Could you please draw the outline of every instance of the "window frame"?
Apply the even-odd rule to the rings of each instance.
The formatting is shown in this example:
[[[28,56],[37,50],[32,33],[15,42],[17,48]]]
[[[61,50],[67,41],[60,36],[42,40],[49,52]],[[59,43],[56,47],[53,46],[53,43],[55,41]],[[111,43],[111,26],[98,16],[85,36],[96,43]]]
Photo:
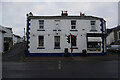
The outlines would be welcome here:
[[[55,28],[56,29],[60,29],[60,25],[61,27],[60,22],[62,21],[58,20],[54,20]]]
[[[54,36],[54,49],[60,49],[60,40],[60,36]],[[58,42],[59,46],[56,46],[56,42],[57,44]],[[55,38],[58,37],[59,37],[59,40]]]
[[[74,36],[76,40],[75,40],[74,39],[72,40],[72,37],[71,37],[71,46],[72,46],[72,48],[76,48],[77,47],[77,36],[75,35]],[[75,45],[73,45],[73,41],[75,43]],[[75,41],[75,42],[74,41]]]
[[[97,31],[96,26],[96,22],[97,21],[94,20],[90,21],[91,29],[90,31]],[[94,22],[94,23],[93,24],[93,22]]]
[[[93,42],[93,41],[89,41],[89,42],[87,42],[87,51],[101,51],[102,48],[102,42],[96,42],[95,41]],[[96,44],[97,43],[98,44],[98,43],[100,44],[100,47],[97,49],[96,47],[92,47],[92,48],[96,48],[96,50],[90,50],[90,48],[88,46],[89,46],[88,43],[95,43]],[[95,44],[94,46],[96,46]],[[92,45],[93,46],[93,44]],[[99,50],[98,49],[99,49]]]
[[[74,30],[76,29],[76,25],[77,21],[75,20],[71,20],[71,29]],[[73,23],[72,24],[72,22],[73,22]],[[74,28],[73,29],[73,27],[74,27]]]
[[[44,29],[44,20],[39,20],[39,29],[42,30]],[[40,21],[41,21],[41,22],[40,23]],[[42,28],[41,29],[41,27],[42,27]]]
[[[120,29],[118,32],[118,40],[120,40]]]
[[[43,35],[39,35],[38,38],[38,47],[40,48],[44,48],[44,36]],[[41,43],[40,42],[40,37],[43,37],[43,39]],[[43,43],[42,44],[42,45],[39,44]]]

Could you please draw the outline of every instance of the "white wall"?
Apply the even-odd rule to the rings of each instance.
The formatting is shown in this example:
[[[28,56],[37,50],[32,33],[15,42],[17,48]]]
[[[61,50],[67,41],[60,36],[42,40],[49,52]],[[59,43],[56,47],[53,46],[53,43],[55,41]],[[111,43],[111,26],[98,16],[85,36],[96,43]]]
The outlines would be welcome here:
[[[12,39],[13,35],[12,37],[13,34],[10,29],[8,29],[5,27],[3,27],[3,30],[7,32],[4,34],[4,37],[11,37]]]
[[[106,39],[107,43],[107,45],[110,45],[113,41],[114,43],[114,32],[111,32],[107,37]]]
[[[60,20],[60,30],[61,30],[63,31],[59,31],[60,41],[61,42],[60,45],[61,49],[54,49],[54,36],[56,36],[56,35],[55,31],[53,31],[55,28],[55,24],[54,20],[57,20],[55,19],[45,19],[44,22],[44,27],[45,31],[36,31],[39,30],[39,23],[38,19],[33,19],[29,22],[31,23],[30,28],[31,32],[30,30],[30,45],[29,43],[30,48],[29,49],[30,53],[51,53],[64,52],[64,48],[69,48],[70,48],[70,43],[69,45],[69,43],[67,43],[67,39],[65,38],[68,38],[64,35],[69,35],[69,33],[71,33],[77,36],[77,48],[79,49],[74,49],[74,51],[72,52],[78,53],[82,52],[83,49],[87,49],[86,38],[86,33],[89,32],[90,32],[91,28],[90,21],[92,20],[77,20],[76,25],[76,27],[78,31],[70,31],[71,29],[71,20],[69,19],[64,19]],[[45,49],[37,49],[38,45],[38,36],[40,35],[44,35],[44,43]],[[96,29],[99,31],[96,33],[101,33],[100,28],[101,28],[100,24],[100,20],[96,20]],[[47,35],[50,34],[50,36]],[[70,49],[69,49],[69,53],[70,51]],[[83,30],[84,29],[86,30]]]
[[[118,25],[120,25],[120,0],[118,3]]]
[[[3,51],[3,34],[4,33],[0,32],[0,53],[4,52]]]
[[[14,46],[17,42],[18,43],[22,42],[21,38],[19,38],[14,35],[13,36],[13,44]]]

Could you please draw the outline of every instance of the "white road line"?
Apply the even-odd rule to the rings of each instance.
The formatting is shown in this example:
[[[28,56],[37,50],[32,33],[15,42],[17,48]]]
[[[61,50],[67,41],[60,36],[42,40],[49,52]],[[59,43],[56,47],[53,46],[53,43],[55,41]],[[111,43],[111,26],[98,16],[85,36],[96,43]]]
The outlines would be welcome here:
[[[58,65],[58,69],[61,69],[61,61],[59,61]]]

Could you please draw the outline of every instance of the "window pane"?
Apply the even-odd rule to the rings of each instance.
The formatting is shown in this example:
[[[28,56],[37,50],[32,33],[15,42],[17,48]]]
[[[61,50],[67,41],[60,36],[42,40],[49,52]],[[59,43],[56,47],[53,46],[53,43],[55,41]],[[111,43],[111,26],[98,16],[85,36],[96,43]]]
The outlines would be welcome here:
[[[39,36],[38,38],[40,48],[41,47],[45,46],[44,45],[44,36]]]
[[[55,46],[53,47],[57,48],[60,48],[60,36],[55,36],[54,39]]]
[[[72,29],[75,29],[75,26],[72,26]]]
[[[72,46],[76,46],[76,36],[75,36],[71,37],[72,44],[71,42]]]
[[[95,21],[91,21],[91,31],[92,31],[96,30]]]
[[[89,42],[88,41],[87,46],[88,51],[100,51],[101,49],[101,43],[99,42]]]
[[[76,21],[71,21],[71,25],[76,25]]]
[[[91,21],[91,25],[95,25],[95,21]]]
[[[91,30],[96,30],[96,27],[95,26],[91,26]]]
[[[71,29],[76,29],[76,21],[72,20],[74,21],[71,21]]]
[[[44,20],[39,20],[39,28],[42,29],[44,28]]]

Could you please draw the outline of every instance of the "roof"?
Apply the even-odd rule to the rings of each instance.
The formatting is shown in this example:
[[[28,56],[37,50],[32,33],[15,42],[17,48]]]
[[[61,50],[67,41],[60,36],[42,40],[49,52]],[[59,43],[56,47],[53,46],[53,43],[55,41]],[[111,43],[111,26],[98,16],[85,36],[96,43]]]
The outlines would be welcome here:
[[[7,32],[5,31],[0,29],[0,32],[5,33]]]
[[[12,34],[16,37],[18,38],[22,38],[18,35]]]
[[[112,30],[120,30],[120,24],[119,26],[112,28]]]
[[[92,16],[28,16],[29,19],[77,19],[90,20],[99,20],[104,18],[102,18]]]
[[[120,24],[119,26],[109,29],[107,29],[107,35],[108,35],[112,32],[118,30],[120,30]]]
[[[111,33],[112,31],[112,29],[107,29],[107,35]]]

